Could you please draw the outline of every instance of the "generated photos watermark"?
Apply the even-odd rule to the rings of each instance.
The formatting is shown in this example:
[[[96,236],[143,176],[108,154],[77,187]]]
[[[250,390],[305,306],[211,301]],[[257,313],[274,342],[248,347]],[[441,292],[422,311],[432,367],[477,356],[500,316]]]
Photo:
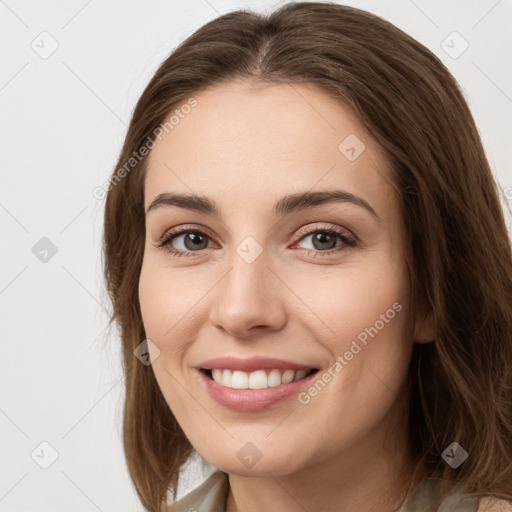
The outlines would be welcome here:
[[[191,112],[192,108],[196,107],[198,103],[195,98],[190,98],[187,102],[174,112],[165,123],[160,124],[146,139],[140,148],[129,157],[123,166],[119,167],[109,180],[105,181],[103,185],[95,187],[92,192],[95,199],[101,200],[105,198],[107,193],[114,187],[138,165],[158,143],[154,140],[162,141],[164,133],[168,134],[172,130]]]
[[[303,405],[309,404],[312,398],[318,395],[319,392],[323,390],[328,383],[340,373],[369,342],[369,336],[372,340],[403,308],[400,303],[396,302],[385,313],[381,314],[379,319],[371,326],[366,328],[357,335],[356,339],[352,340],[350,348],[341,355],[337,356],[335,362],[325,371],[321,374],[318,378],[307,390],[303,391],[298,394],[298,401]]]

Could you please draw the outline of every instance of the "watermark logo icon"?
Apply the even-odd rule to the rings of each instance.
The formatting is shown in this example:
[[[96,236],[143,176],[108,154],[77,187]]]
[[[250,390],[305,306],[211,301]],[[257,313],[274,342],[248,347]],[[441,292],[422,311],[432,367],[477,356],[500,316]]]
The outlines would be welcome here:
[[[262,457],[262,453],[252,442],[248,442],[237,452],[237,456],[242,463],[249,468],[252,468]]]
[[[339,144],[338,149],[349,161],[355,161],[365,150],[365,146],[363,142],[354,134],[350,134]]]
[[[237,247],[236,251],[241,258],[249,264],[253,262],[260,256],[263,251],[263,249],[259,243],[251,236],[247,236]]]
[[[32,252],[42,263],[46,263],[50,261],[57,252],[58,250],[57,246],[47,237],[42,237],[32,248]]]
[[[51,34],[46,31],[42,31],[31,43],[31,47],[36,54],[41,58],[45,60],[49,58],[58,48],[59,44],[55,38]]]
[[[458,468],[468,457],[468,454],[457,442],[453,442],[444,450],[441,456],[445,461],[448,464],[454,469]]]
[[[469,44],[465,38],[457,31],[452,31],[441,43],[441,48],[453,59],[457,59],[469,48]]]
[[[146,366],[151,365],[160,355],[160,350],[156,344],[149,339],[145,339],[142,343],[138,345],[134,351],[134,355]]]
[[[47,469],[58,459],[59,455],[56,449],[47,441],[43,441],[33,450],[31,454],[31,458],[43,469]]]

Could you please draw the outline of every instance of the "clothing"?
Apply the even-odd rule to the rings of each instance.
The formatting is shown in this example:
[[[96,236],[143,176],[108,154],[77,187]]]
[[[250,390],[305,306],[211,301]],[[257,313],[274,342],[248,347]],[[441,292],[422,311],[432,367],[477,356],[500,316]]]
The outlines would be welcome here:
[[[425,480],[420,484],[412,495],[407,495],[402,506],[395,512],[512,512],[512,504],[501,500],[491,507],[487,498],[482,500],[478,503],[466,494],[455,492],[446,497],[441,501],[436,492],[436,481],[430,478]],[[213,474],[208,477],[203,483],[173,504],[170,508],[169,512],[225,512],[226,503],[229,489],[228,474],[217,469]]]
[[[217,470],[201,484],[171,506],[168,512],[225,512],[226,503],[229,489],[228,474]]]

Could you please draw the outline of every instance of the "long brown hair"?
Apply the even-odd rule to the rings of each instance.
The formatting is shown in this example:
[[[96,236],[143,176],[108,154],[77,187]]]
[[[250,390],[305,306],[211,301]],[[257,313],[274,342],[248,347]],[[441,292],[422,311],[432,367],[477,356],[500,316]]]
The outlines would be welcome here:
[[[105,207],[103,251],[106,285],[114,309],[109,323],[118,322],[122,341],[126,391],[123,422],[123,438],[126,461],[135,488],[146,510],[158,512],[165,507],[169,490],[175,499],[180,469],[194,450],[165,402],[151,368],[134,357],[134,350],[145,338],[138,298],[138,284],[144,248],[144,177],[148,156],[131,161],[133,154],[159,134],[158,129],[170,113],[205,88],[240,78],[256,83],[309,83],[347,104],[386,151],[393,168],[393,181],[399,192],[406,233],[405,250],[413,291],[414,315],[430,314],[435,327],[434,342],[414,345],[409,374],[410,394],[409,421],[410,449],[418,465],[450,486],[458,484],[475,497],[492,496],[512,501],[512,266],[511,247],[498,192],[473,117],[453,76],[431,51],[390,23],[363,10],[327,2],[288,3],[268,15],[240,9],[221,16],[199,28],[170,54],[153,76],[136,105],[119,159],[109,184]],[[470,454],[458,469],[451,468],[440,455],[455,440]]]

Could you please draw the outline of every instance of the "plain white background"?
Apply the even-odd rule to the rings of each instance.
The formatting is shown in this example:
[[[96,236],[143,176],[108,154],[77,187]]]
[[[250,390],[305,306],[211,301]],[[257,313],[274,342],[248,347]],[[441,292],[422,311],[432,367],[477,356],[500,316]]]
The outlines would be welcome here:
[[[0,168],[2,183],[0,191],[1,261],[0,273],[1,341],[2,345],[0,415],[2,463],[0,471],[0,511],[61,511],[73,509],[78,512],[141,510],[127,473],[120,440],[123,387],[118,337],[105,337],[108,304],[103,288],[100,252],[103,202],[93,197],[93,189],[106,181],[114,167],[134,105],[157,66],[179,42],[212,18],[241,6],[265,11],[284,2],[247,2],[220,0],[193,0],[188,2],[99,0],[47,1],[0,0],[0,107]],[[512,186],[511,156],[512,100],[511,34],[512,4],[509,0],[385,0],[344,2],[381,15],[423,43],[441,58],[461,84],[480,130],[491,166],[503,189]],[[194,464],[180,490],[180,496],[199,483],[205,474]],[[454,59],[467,43],[469,48]]]

